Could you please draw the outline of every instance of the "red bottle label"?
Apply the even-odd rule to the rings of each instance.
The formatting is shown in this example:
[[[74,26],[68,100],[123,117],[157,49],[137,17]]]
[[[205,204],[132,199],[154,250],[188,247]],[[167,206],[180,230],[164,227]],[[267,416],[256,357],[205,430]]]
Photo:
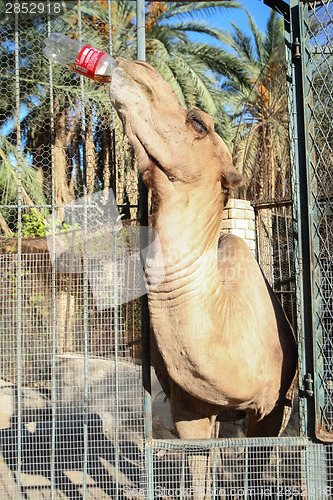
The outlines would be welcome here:
[[[100,59],[105,53],[87,45],[83,46],[78,55],[75,64],[75,70],[79,73],[94,80],[96,67]]]

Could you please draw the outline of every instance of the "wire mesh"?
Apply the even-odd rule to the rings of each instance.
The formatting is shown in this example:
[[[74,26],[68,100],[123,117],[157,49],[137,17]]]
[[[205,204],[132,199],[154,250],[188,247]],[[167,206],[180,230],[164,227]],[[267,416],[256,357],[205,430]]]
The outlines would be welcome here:
[[[0,256],[1,279],[1,292],[5,298],[1,303],[1,407],[2,419],[1,442],[6,467],[15,472],[18,467],[17,446],[18,418],[21,424],[20,434],[23,457],[22,470],[24,481],[20,483],[24,491],[35,486],[35,476],[43,476],[37,487],[47,486],[51,478],[51,450],[54,446],[54,486],[70,498],[82,487],[82,472],[85,450],[90,489],[100,487],[113,498],[116,486],[114,474],[109,472],[103,460],[115,468],[115,461],[131,486],[141,478],[143,419],[141,392],[141,368],[134,361],[129,347],[123,319],[119,314],[117,340],[114,310],[96,312],[91,301],[88,327],[89,349],[89,359],[84,358],[84,313],[82,277],[78,277],[70,282],[69,277],[57,276],[57,317],[53,318],[52,301],[50,296],[51,268],[48,254],[22,254],[21,276],[21,319],[22,343],[20,357],[17,352],[16,337],[17,327],[17,254]],[[100,261],[100,256],[93,255],[89,263],[93,270]],[[84,444],[84,425],[87,425],[88,443]],[[99,331],[98,357],[93,355],[96,350],[96,338]],[[18,391],[21,391],[20,415],[18,415]],[[119,443],[119,449],[115,450],[114,442]],[[55,336],[51,326],[56,323]],[[53,347],[56,353],[53,361],[52,356]],[[21,382],[17,376],[21,370]]]
[[[112,49],[110,2],[99,2],[91,16],[92,2],[44,2],[27,4],[29,12],[23,13],[19,4],[0,4],[0,125],[1,129],[0,148],[0,228],[0,313],[0,498],[120,498],[123,484],[136,489],[144,483],[142,391],[140,357],[140,318],[136,290],[132,290],[133,300],[123,305],[116,298],[124,288],[123,283],[135,282],[137,259],[133,263],[118,253],[115,263],[113,245],[101,244],[101,235],[88,230],[94,224],[99,227],[108,220],[111,188],[128,227],[137,220],[137,171],[132,151],[110,106],[107,87],[83,79],[59,66],[49,64],[42,54],[43,41],[50,32],[60,32],[95,45],[109,53]],[[72,247],[82,245],[76,256],[80,261],[80,270],[65,267],[72,252],[64,252],[62,266],[57,263],[56,234],[64,232]],[[77,199],[82,200],[81,219],[65,219],[69,205]],[[98,215],[91,196],[94,192],[102,192]],[[94,293],[104,278],[103,299]],[[113,263],[112,273],[105,267]]]
[[[331,476],[325,478],[320,471],[324,471],[331,457],[331,447],[327,446],[320,449],[304,440],[282,439],[276,440],[252,439],[226,440],[222,442],[215,442],[208,445],[192,444],[172,445],[166,441],[154,443],[154,498],[166,499],[171,498],[251,499],[268,498],[296,499],[307,498],[332,498]]]
[[[283,204],[275,204],[263,206],[256,206],[256,232],[258,255],[258,261],[266,277],[279,300],[295,332],[297,328],[296,321],[296,293],[294,259],[294,241],[292,211],[291,202]]]

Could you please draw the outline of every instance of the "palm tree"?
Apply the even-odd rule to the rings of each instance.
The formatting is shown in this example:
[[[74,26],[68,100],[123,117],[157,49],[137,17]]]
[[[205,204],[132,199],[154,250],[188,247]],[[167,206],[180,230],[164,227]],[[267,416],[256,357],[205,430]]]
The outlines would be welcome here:
[[[229,93],[220,88],[219,81],[221,77],[234,79],[241,85],[248,84],[246,73],[243,66],[235,55],[224,49],[220,44],[204,42],[193,42],[193,34],[208,35],[213,42],[219,42],[222,31],[197,20],[194,16],[200,12],[210,12],[220,9],[240,7],[236,2],[206,2],[172,3],[150,2],[147,7],[150,13],[146,24],[147,32],[147,59],[173,87],[181,103],[187,108],[199,107],[214,117],[217,132],[228,142],[231,138],[230,120],[226,112],[226,106],[230,99]]]
[[[116,117],[111,113],[107,87],[85,79],[83,93],[78,76],[56,65],[52,66],[53,100],[53,113],[50,109],[49,64],[41,55],[46,32],[45,20],[41,18],[22,22],[19,37],[21,104],[25,110],[25,116],[21,121],[23,156],[27,164],[39,179],[40,194],[48,204],[64,205],[82,194],[84,184],[90,192],[127,182],[127,187],[119,192],[117,200],[120,204],[128,197],[135,203],[136,189],[135,182],[136,174],[133,168],[133,156]],[[176,3],[151,2],[147,3],[146,38],[147,60],[153,64],[170,83],[185,107],[190,108],[198,106],[214,116],[218,132],[227,140],[231,138],[231,123],[225,110],[227,92],[219,88],[218,79],[223,75],[236,81],[241,85],[246,84],[246,74],[237,57],[226,50],[207,43],[191,43],[190,38],[191,33],[203,33],[218,41],[222,32],[194,19],[196,13],[239,7],[235,1],[209,2]],[[110,27],[108,3],[104,0],[81,2],[81,21],[82,39],[109,53],[109,36],[111,30],[113,55],[136,59],[135,26],[136,11],[134,2],[119,1],[111,3],[112,23]],[[8,41],[13,35],[14,27],[9,24],[1,29],[3,58],[0,62],[6,69],[6,78],[1,74],[0,84],[3,95],[15,95],[14,69],[15,65],[13,43]],[[53,21],[52,31],[62,32],[77,39],[79,34],[77,6]],[[0,126],[15,115],[15,101],[0,101]],[[16,143],[16,128],[5,137],[11,145]],[[118,140],[114,149],[111,139],[114,129]],[[36,193],[29,195],[33,203],[37,203]],[[133,185],[131,195],[129,183],[130,177]],[[115,169],[121,174],[115,178]],[[52,159],[55,167],[52,172]],[[117,160],[118,168],[113,167]]]
[[[240,8],[239,3],[230,1],[207,2],[148,2],[146,18],[146,58],[172,86],[181,102],[186,108],[199,107],[212,115],[215,119],[217,130],[226,140],[230,139],[231,129],[225,109],[229,96],[218,84],[218,79],[222,76],[232,78],[241,85],[248,85],[246,72],[236,56],[216,44],[202,43],[193,43],[191,34],[206,34],[219,43],[222,31],[195,19],[196,14],[231,8]],[[111,4],[113,26],[109,27],[107,0],[100,0],[92,5],[87,1],[82,8],[84,12],[83,35],[94,45],[108,51],[109,33],[111,28],[113,51],[114,55],[130,59],[136,59],[135,29],[136,7],[132,2],[117,1]]]
[[[233,152],[234,160],[247,179],[247,184],[241,194],[252,200],[261,200],[290,198],[289,161],[288,113],[287,106],[287,94],[283,19],[272,9],[267,25],[266,34],[261,33],[248,12],[248,21],[253,36],[247,36],[233,23],[234,34],[225,33],[221,39],[231,47],[246,66],[249,78],[252,83],[250,89],[240,87],[238,82],[230,78],[222,85],[234,94],[237,105],[234,109],[236,120],[236,129]]]
[[[79,79],[56,65],[52,68],[53,78],[53,109],[50,108],[50,80],[48,63],[42,55],[43,41],[46,36],[45,20],[41,18],[23,20],[20,24],[18,57],[19,63],[19,105],[16,101],[14,23],[9,21],[0,27],[0,91],[0,125],[3,133],[0,142],[0,205],[17,205],[18,179],[17,164],[20,160],[20,181],[23,204],[33,207],[34,212],[40,216],[41,212],[35,205],[67,204],[82,193],[83,179],[84,175],[81,158],[84,154],[90,166],[89,159],[93,157],[94,148],[91,134],[92,122],[97,112],[104,117],[109,107],[109,100],[105,91],[101,86],[88,84],[85,89],[86,107],[86,137],[82,137],[78,111],[82,98]],[[15,228],[17,221],[17,213],[4,207],[2,211],[1,226],[3,233],[8,234]],[[20,114],[20,152],[17,147],[18,141],[16,123],[18,114]],[[71,13],[67,13],[61,23],[66,24]],[[94,108],[94,114],[89,113],[90,108]],[[42,210],[44,217],[48,213]]]
[[[17,115],[26,113],[26,100],[22,100],[22,105],[18,106],[16,102],[15,58],[14,43],[11,33],[12,24],[8,20],[0,26],[0,103],[0,204],[4,206],[0,219],[0,226],[4,234],[9,235],[16,229],[17,215],[17,209],[13,208],[17,203],[17,194],[19,185],[23,204],[32,206],[35,216],[42,217],[41,209],[35,208],[35,204],[41,205],[46,203],[38,174],[26,155],[18,156],[17,139],[17,132],[15,125]],[[21,78],[27,82],[26,90],[28,95],[35,84],[30,82],[29,70],[24,64],[21,70]],[[26,57],[27,41],[22,41],[22,59]],[[5,6],[0,4],[0,17],[2,16]],[[21,171],[19,176],[17,166],[20,161]],[[26,24],[31,28],[33,23],[31,21]]]

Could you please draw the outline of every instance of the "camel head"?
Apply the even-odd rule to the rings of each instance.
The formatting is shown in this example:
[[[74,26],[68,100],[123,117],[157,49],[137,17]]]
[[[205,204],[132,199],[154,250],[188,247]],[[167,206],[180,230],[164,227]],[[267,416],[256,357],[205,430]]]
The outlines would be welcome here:
[[[111,84],[111,100],[124,125],[126,133],[137,155],[140,171],[147,186],[158,192],[167,190],[171,185],[173,190],[182,189],[186,184],[186,190],[190,189],[190,185],[198,186],[202,193],[206,185],[211,187],[215,183],[220,189],[225,204],[229,189],[240,184],[243,178],[232,164],[231,157],[223,140],[215,133],[213,119],[201,110],[185,110],[171,87],[152,66],[142,61],[130,62],[119,58],[117,67],[114,71]]]

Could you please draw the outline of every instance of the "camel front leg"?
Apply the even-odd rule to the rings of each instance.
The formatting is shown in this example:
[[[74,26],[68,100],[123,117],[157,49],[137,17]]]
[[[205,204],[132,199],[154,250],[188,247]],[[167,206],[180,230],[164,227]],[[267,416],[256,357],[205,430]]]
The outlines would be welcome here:
[[[180,439],[207,439],[211,437],[217,414],[216,409],[211,407],[204,403],[193,398],[175,385],[171,390],[170,401],[171,411],[176,430]],[[209,449],[197,451],[190,451],[187,458],[190,478],[190,484],[185,487],[192,492],[192,498],[196,500],[210,499],[211,481],[209,457]]]

